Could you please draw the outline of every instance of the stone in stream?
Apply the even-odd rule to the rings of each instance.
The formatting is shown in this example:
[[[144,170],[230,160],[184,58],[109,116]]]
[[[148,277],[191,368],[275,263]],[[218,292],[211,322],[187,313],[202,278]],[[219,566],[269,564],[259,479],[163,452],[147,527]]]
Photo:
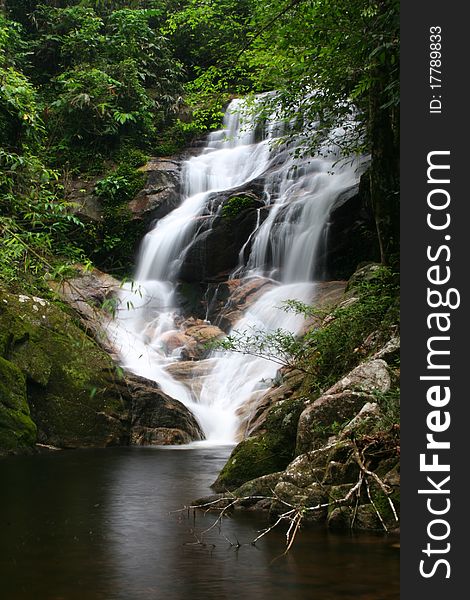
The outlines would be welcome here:
[[[127,398],[130,405],[129,414],[131,442],[138,445],[169,444],[187,443],[198,440],[204,439],[204,435],[198,423],[190,411],[180,402],[172,398],[163,392],[157,383],[132,374],[126,373],[121,385],[123,396]]]

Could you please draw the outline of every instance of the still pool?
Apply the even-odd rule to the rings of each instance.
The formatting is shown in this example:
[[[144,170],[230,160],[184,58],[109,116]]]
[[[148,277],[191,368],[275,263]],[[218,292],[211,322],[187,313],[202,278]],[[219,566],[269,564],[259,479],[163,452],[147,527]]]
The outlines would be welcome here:
[[[201,537],[201,531],[209,527],[217,517],[179,510],[194,499],[211,493],[209,487],[229,455],[230,447],[189,449],[127,448],[65,451],[31,456],[10,457],[0,460],[0,599],[5,600],[188,600],[262,599],[285,600],[397,600],[399,596],[399,554],[395,538],[370,534],[352,535],[328,532],[323,529],[302,528],[288,556],[281,556],[285,546],[284,530],[274,531],[253,546],[251,542],[266,524],[262,516],[246,512],[236,514]]]

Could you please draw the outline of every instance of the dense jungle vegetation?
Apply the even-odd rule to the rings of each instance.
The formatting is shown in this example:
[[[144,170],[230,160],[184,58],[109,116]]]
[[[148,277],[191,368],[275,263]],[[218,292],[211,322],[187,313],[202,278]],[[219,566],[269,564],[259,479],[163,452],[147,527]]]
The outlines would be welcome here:
[[[307,132],[319,117],[325,129],[355,111],[348,150],[371,152],[370,193],[384,262],[394,262],[397,253],[398,177],[398,0],[6,0],[0,4],[0,231],[1,245],[0,280],[25,289],[41,287],[44,280],[62,275],[72,263],[95,264],[118,272],[126,269],[120,257],[113,261],[113,253],[126,244],[126,235],[113,208],[124,199],[130,199],[142,182],[137,168],[145,162],[147,155],[169,155],[179,150],[195,136],[220,125],[223,108],[231,97],[277,89],[282,115]],[[96,190],[109,209],[108,221],[101,228],[81,221],[67,195],[70,180],[96,177]],[[312,135],[304,151],[313,153],[316,141]]]

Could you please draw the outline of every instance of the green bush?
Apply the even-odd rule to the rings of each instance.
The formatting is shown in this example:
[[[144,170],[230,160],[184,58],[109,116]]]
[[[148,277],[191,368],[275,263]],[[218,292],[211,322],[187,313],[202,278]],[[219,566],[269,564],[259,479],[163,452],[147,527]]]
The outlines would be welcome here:
[[[222,217],[230,219],[234,219],[236,217],[245,209],[249,208],[253,206],[253,197],[246,195],[231,196],[224,204],[222,208]]]

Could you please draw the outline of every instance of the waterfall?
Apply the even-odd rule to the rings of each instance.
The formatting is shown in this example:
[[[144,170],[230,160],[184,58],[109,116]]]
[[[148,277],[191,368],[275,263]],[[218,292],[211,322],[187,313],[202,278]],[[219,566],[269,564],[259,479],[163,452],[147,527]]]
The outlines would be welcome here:
[[[290,298],[312,303],[315,295],[315,281],[322,268],[315,261],[316,250],[323,234],[331,208],[340,194],[359,181],[361,160],[343,159],[333,140],[344,134],[340,127],[331,133],[330,140],[313,159],[294,152],[305,143],[301,136],[287,142],[275,143],[284,129],[274,115],[266,121],[259,141],[259,124],[254,116],[243,117],[243,100],[232,100],[226,112],[222,130],[210,134],[201,153],[185,162],[182,169],[183,199],[181,205],[159,221],[143,239],[134,282],[123,285],[116,317],[110,327],[110,336],[119,352],[123,366],[137,374],[158,382],[164,392],[184,403],[198,419],[209,443],[233,443],[239,424],[237,409],[265,391],[280,366],[273,361],[239,354],[215,352],[211,358],[211,369],[193,389],[173,378],[165,368],[178,360],[178,348],[168,351],[164,343],[165,335],[179,331],[175,319],[178,313],[175,289],[179,269],[203,215],[216,215],[218,209],[210,205],[215,192],[231,190],[262,176],[264,184],[264,200],[270,215],[260,224],[260,218],[250,239],[248,258],[242,249],[240,262],[232,276],[244,278],[259,276],[272,278],[273,284],[245,313],[233,329],[239,332],[285,330],[298,334],[305,322],[302,317],[282,310],[283,303]]]

